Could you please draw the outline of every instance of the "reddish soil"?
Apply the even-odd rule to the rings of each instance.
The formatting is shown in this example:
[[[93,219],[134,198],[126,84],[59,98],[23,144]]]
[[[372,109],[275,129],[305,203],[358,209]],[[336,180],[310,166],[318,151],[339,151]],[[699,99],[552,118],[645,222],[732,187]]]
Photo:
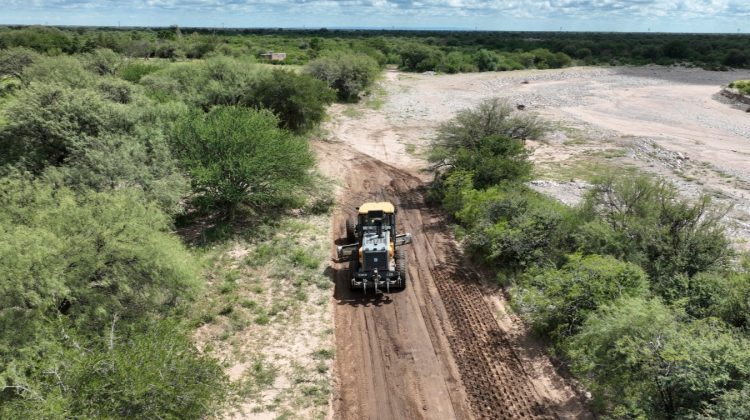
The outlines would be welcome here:
[[[576,417],[584,415],[585,411],[577,399],[550,399],[548,390],[539,391],[535,386],[536,375],[529,375],[516,350],[511,336],[497,323],[480,282],[480,276],[464,257],[453,239],[442,215],[425,204],[425,184],[416,173],[390,165],[338,142],[315,142],[325,172],[338,176],[342,182],[337,209],[332,219],[332,237],[338,244],[345,235],[344,223],[347,217],[353,218],[357,206],[366,201],[389,200],[397,206],[398,231],[413,233],[413,243],[407,246],[410,282],[405,291],[381,295],[348,290],[348,263],[337,262],[332,274],[335,285],[336,389],[333,406],[335,418],[346,419],[376,418],[381,419],[442,419],[459,418],[526,419]]]

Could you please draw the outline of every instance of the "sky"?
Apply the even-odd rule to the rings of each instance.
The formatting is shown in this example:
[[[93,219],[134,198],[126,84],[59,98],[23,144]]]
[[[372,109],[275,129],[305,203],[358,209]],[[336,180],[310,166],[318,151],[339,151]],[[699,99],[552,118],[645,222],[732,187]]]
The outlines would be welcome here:
[[[207,27],[366,28],[549,31],[699,32],[750,33],[750,0],[484,0],[175,0],[0,0],[0,24],[96,25],[111,26],[160,26]]]

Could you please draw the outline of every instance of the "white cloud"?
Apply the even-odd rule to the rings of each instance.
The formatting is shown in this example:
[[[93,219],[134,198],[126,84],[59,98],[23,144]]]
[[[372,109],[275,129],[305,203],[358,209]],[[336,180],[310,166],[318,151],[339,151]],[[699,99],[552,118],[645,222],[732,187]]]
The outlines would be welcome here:
[[[664,23],[672,21],[723,19],[740,20],[750,17],[750,0],[510,0],[506,1],[488,0],[135,0],[126,2],[117,0],[0,0],[0,6],[8,15],[54,15],[56,11],[85,14],[98,13],[105,17],[134,15],[156,19],[189,19],[192,23],[208,18],[232,20],[241,16],[275,16],[265,25],[261,21],[255,22],[256,26],[272,26],[285,21],[306,22],[311,26],[324,26],[327,21],[344,22],[393,22],[405,27],[418,21],[423,24],[438,23],[443,26],[473,26],[475,21],[497,21],[506,22],[513,19],[524,19],[532,21],[556,20],[555,26],[562,22],[597,22],[603,28],[610,21],[630,21],[638,23],[648,20],[657,20]]]

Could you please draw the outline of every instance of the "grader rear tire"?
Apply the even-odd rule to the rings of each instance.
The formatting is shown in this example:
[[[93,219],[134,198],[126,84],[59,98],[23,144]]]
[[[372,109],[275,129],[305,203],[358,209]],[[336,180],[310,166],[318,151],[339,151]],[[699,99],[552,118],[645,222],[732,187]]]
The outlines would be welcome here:
[[[396,250],[396,269],[399,273],[401,279],[397,288],[400,289],[405,289],[408,281],[408,268],[407,263],[406,254],[404,250]]]

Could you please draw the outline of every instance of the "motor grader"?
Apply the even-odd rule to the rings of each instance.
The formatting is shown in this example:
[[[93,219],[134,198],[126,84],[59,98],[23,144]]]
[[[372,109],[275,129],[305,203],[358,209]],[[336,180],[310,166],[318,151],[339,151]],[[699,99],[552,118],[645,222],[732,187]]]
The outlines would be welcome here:
[[[373,289],[376,293],[384,291],[390,293],[391,289],[404,289],[408,281],[408,275],[406,253],[401,247],[412,242],[411,233],[398,234],[396,230],[396,210],[393,204],[389,202],[367,202],[358,207],[358,214],[356,223],[348,218],[345,225],[347,244],[337,247],[339,259],[349,259],[350,277],[350,289],[355,290],[361,289],[365,294],[368,289]]]

